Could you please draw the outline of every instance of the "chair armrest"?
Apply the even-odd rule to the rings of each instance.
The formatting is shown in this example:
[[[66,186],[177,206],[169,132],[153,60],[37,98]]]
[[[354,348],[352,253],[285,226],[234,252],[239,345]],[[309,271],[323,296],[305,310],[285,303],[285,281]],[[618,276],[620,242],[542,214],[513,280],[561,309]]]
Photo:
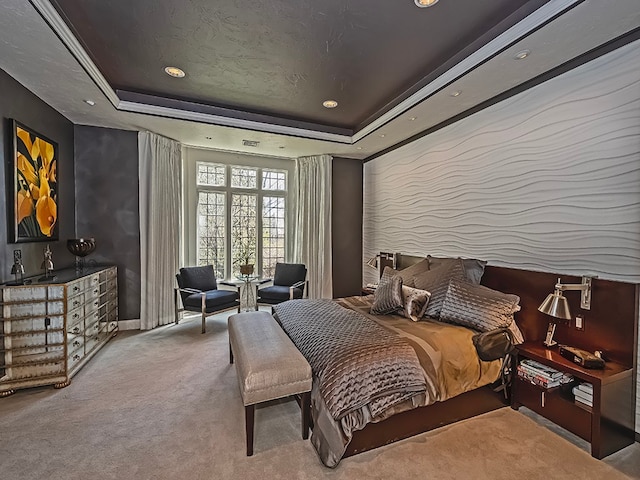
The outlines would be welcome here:
[[[289,298],[292,299],[294,298],[294,289],[302,287],[303,291],[302,295],[304,299],[305,287],[308,291],[308,280],[304,280],[295,283],[289,287]]]
[[[256,282],[256,293],[260,288],[262,286],[263,286],[268,283],[273,282],[273,279],[271,278],[266,278],[268,279],[259,280],[261,281]]]
[[[182,288],[176,287],[175,290],[178,291],[188,293],[192,293],[190,294],[197,293],[204,293],[204,291],[193,288]]]
[[[218,285],[221,285],[229,287],[235,288],[238,292],[239,293],[242,286],[242,283],[237,283],[229,281],[217,281]]]

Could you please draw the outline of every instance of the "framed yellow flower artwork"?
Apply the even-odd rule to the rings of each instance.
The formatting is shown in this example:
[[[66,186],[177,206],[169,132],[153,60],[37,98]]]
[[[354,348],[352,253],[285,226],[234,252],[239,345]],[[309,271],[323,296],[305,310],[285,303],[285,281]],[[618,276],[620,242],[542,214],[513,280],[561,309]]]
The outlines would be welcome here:
[[[7,192],[13,197],[7,201],[10,208],[8,220],[9,226],[8,238],[14,243],[58,240],[58,148],[58,144],[15,120],[10,120],[13,142],[13,173],[10,177],[12,185]]]

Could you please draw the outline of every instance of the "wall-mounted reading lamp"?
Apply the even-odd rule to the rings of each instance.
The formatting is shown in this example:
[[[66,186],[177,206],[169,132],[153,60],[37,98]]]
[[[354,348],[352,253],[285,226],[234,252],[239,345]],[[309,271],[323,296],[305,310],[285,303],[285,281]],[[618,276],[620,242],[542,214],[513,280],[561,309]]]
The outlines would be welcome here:
[[[555,291],[547,296],[538,309],[541,312],[554,317],[566,320],[572,319],[567,299],[562,293],[564,290],[577,290],[581,291],[581,309],[590,310],[592,277],[582,276],[582,284],[563,284],[559,277],[555,287]],[[558,343],[553,340],[556,324],[550,323],[544,343],[548,348]]]
[[[396,258],[394,253],[381,252],[370,259],[366,262],[367,265],[379,271],[379,276],[381,276],[383,271],[386,266],[390,266],[395,269],[396,267]]]

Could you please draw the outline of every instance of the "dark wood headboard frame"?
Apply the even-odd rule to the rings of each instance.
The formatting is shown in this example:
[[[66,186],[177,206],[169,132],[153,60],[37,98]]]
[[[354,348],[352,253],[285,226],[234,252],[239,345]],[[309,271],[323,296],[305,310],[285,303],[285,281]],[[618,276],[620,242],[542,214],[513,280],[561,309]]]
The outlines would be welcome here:
[[[568,323],[542,314],[536,309],[553,289],[559,276],[564,283],[580,283],[580,277],[491,266],[487,266],[481,283],[490,288],[504,292],[517,294],[520,298],[521,311],[516,314],[516,320],[527,340],[543,342],[549,321],[556,321],[557,328],[555,337],[557,341],[591,351],[602,350],[609,359],[633,368],[637,341],[638,308],[640,297],[640,286],[636,284],[595,279],[592,284],[592,295],[591,310],[581,310],[580,305],[580,292],[567,290],[566,295],[573,315],[583,314],[585,326],[584,331],[575,330],[574,322]],[[503,395],[498,396],[488,385],[462,394],[444,401],[402,412],[379,422],[366,425],[364,429],[355,432],[344,456],[349,456],[496,409],[505,406]],[[404,255],[397,253],[381,255],[380,271],[387,265],[402,269],[423,260],[424,256]]]
[[[599,350],[603,351],[606,358],[632,368],[636,357],[640,295],[640,285],[632,283],[605,280],[594,278],[592,285],[591,310],[580,309],[580,292],[574,291],[565,292],[573,316],[580,315],[584,317],[584,331],[575,329],[575,320],[565,321],[548,316],[538,311],[538,307],[548,294],[552,293],[558,278],[564,283],[581,283],[581,277],[571,275],[548,273],[487,265],[481,283],[487,287],[507,293],[513,293],[520,297],[521,311],[517,313],[515,318],[527,341],[543,341],[549,322],[555,322],[557,326],[555,338],[559,343],[575,346],[592,352]],[[395,254],[396,268],[402,269],[426,257]]]

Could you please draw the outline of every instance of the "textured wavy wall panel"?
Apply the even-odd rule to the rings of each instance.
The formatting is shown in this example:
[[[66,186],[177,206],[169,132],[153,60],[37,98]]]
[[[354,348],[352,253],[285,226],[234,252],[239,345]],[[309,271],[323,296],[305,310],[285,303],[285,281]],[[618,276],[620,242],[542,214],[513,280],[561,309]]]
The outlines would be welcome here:
[[[366,259],[379,251],[396,251],[415,254],[442,254],[486,259],[495,265],[535,270],[576,274],[591,273],[607,279],[640,282],[640,68],[640,41],[629,45],[365,164],[364,251]],[[371,271],[365,270],[365,281],[371,281]],[[636,430],[640,430],[640,407]]]
[[[366,164],[365,169],[365,205],[364,244],[367,255],[381,250],[468,256],[486,259],[496,265],[555,272],[592,273],[608,279],[640,282],[640,68],[640,49],[637,43],[621,49]]]

